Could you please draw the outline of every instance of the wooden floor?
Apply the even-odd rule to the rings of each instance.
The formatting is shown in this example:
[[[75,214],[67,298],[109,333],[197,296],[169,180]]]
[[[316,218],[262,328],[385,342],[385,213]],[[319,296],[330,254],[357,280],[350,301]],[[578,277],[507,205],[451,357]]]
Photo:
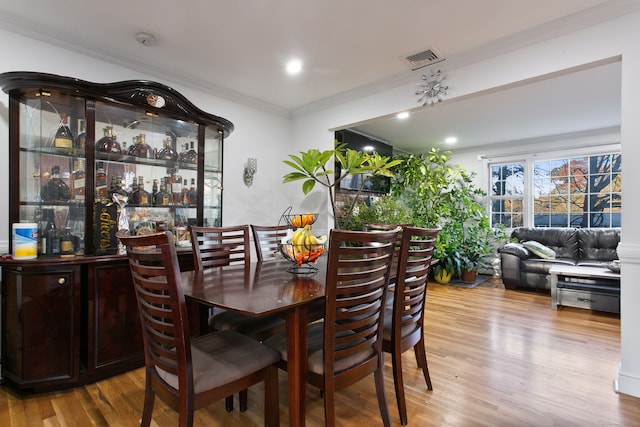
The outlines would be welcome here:
[[[430,285],[428,293],[427,336],[427,353],[434,390],[428,392],[411,353],[406,353],[403,359],[410,426],[640,426],[640,399],[613,392],[620,355],[620,321],[617,315],[567,308],[551,311],[549,294],[522,291],[504,290],[499,282],[491,281],[483,286],[467,289],[452,286]],[[142,406],[144,377],[141,369],[105,381],[69,391],[33,396],[20,396],[6,386],[0,387],[0,426],[138,426]],[[338,394],[336,411],[339,426],[362,426],[381,425],[373,381],[371,377]],[[249,391],[249,411],[225,413],[223,401],[196,412],[196,426],[262,426],[262,391],[259,385]],[[316,389],[307,387],[307,426],[319,426],[324,424],[322,399]],[[161,402],[156,401],[153,426],[175,426],[178,417]],[[388,356],[385,377],[388,402],[393,424],[399,425],[390,365]],[[286,375],[280,373],[281,425],[286,426],[288,421]]]

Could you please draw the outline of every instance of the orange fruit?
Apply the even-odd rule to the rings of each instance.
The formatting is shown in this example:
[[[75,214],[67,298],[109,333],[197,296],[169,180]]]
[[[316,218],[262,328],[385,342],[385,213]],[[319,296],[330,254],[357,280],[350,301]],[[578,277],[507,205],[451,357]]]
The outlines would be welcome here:
[[[313,224],[314,220],[315,219],[313,214],[309,213],[302,215],[302,226],[310,225]]]
[[[301,227],[302,225],[302,215],[293,215],[292,217],[291,215],[290,221],[291,225],[295,227]]]

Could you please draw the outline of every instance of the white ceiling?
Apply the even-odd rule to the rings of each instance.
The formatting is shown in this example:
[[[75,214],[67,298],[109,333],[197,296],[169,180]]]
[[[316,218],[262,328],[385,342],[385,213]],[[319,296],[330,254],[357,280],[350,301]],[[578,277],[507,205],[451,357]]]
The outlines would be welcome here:
[[[334,0],[254,0],[232,1],[210,0],[112,0],[105,2],[78,0],[0,0],[0,27],[173,81],[201,88],[216,95],[286,114],[329,102],[338,95],[361,94],[391,82],[417,80],[426,69],[411,71],[404,57],[430,47],[446,60],[437,66],[444,69],[471,61],[479,55],[492,54],[583,27],[640,9],[640,2],[633,0]],[[584,72],[588,85],[576,75],[493,93],[463,101],[439,104],[428,113],[433,117],[417,120],[415,115],[407,122],[420,139],[396,129],[391,139],[383,132],[392,125],[362,127],[365,131],[410,151],[420,150],[424,144],[439,140],[445,132],[433,123],[450,124],[462,142],[466,131],[475,138],[465,140],[472,145],[539,136],[541,123],[546,129],[564,133],[592,127],[619,125],[619,68],[612,65]],[[293,56],[303,59],[305,67],[301,75],[291,78],[284,73],[284,63]],[[148,48],[136,42],[135,35],[142,31],[153,33],[158,43]],[[600,103],[581,97],[588,95],[598,96]],[[529,89],[545,96],[536,101]],[[569,124],[575,115],[582,124]],[[474,127],[473,121],[483,123],[483,128]],[[589,110],[590,105],[602,107],[598,110]],[[540,87],[545,84],[554,84],[553,88]],[[594,88],[593,81],[604,82]],[[525,117],[529,123],[518,122]]]

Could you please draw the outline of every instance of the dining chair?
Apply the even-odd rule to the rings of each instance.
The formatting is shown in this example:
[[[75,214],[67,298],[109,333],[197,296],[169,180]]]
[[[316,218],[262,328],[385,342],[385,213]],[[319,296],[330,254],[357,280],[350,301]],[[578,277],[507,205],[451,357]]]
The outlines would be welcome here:
[[[200,271],[204,269],[236,264],[242,264],[247,265],[251,262],[250,251],[251,246],[249,230],[249,224],[223,227],[213,227],[191,226],[191,236],[195,268]],[[255,317],[229,310],[218,310],[208,318],[209,331],[224,331],[233,330],[257,341],[262,341],[266,338],[285,330],[287,324],[283,318],[276,316]],[[247,393],[245,389],[239,393],[239,401],[240,411],[244,412],[247,408]],[[233,396],[229,396],[225,402],[227,411],[233,411]]]
[[[391,354],[396,397],[400,418],[402,426],[408,423],[402,372],[402,353],[413,348],[418,367],[422,369],[428,390],[433,390],[427,364],[424,336],[424,322],[425,300],[435,241],[439,230],[405,226],[403,231],[399,253],[394,291],[390,297],[392,304],[387,306],[384,319],[383,340],[383,350]]]
[[[382,339],[383,317],[395,241],[398,229],[392,231],[374,232],[335,230],[330,232],[325,295],[325,315],[323,320],[309,325],[307,341],[308,346],[307,381],[321,390],[324,396],[325,414],[325,425],[334,426],[336,422],[335,407],[335,392],[348,386],[373,373],[375,382],[378,404],[384,425],[390,427],[390,418],[384,389]],[[282,369],[286,369],[287,351],[286,334],[279,334],[264,341],[269,345],[281,353],[284,361],[278,364]]]
[[[279,248],[278,244],[281,243],[282,238],[286,236],[290,228],[287,224],[271,226],[263,226],[251,224],[251,226],[257,258],[259,262],[276,258]]]
[[[196,270],[233,264],[250,262],[250,250],[249,225],[237,225],[239,226],[217,227],[190,226],[193,253]]]
[[[129,236],[126,232],[118,231],[117,236],[126,248],[142,326],[145,361],[145,393],[141,426],[150,425],[156,395],[178,412],[179,426],[192,426],[195,410],[261,382],[265,383],[265,425],[274,426],[279,424],[279,397],[277,368],[275,364],[280,358],[278,352],[235,331],[211,332],[195,338],[190,336],[187,314],[175,244],[172,234],[168,232],[136,236]]]

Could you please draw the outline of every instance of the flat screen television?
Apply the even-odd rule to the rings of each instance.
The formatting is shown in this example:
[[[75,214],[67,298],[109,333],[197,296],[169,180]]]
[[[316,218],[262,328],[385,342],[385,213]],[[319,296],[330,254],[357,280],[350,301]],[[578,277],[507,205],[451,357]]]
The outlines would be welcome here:
[[[393,153],[393,148],[389,145],[381,141],[371,137],[348,130],[336,131],[336,139],[345,144],[347,148],[359,151],[374,151],[383,156],[391,156]],[[367,180],[362,191],[374,193],[389,193],[391,181],[390,177],[376,176]],[[364,179],[369,177],[366,175],[350,175],[339,182],[338,187],[341,190],[348,190],[355,191],[359,190]],[[336,164],[336,170],[338,174],[341,172],[338,164]]]

